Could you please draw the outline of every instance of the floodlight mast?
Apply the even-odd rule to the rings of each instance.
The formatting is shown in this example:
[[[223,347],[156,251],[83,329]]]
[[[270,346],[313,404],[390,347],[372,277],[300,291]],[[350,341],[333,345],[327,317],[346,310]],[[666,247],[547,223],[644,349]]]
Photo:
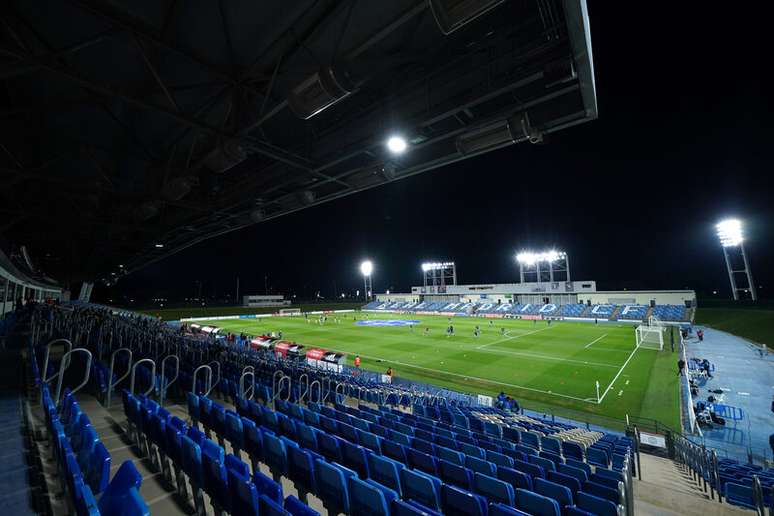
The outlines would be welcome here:
[[[426,262],[422,264],[424,293],[431,294],[445,293],[448,285],[457,285],[456,264],[452,261],[446,262]]]
[[[546,280],[553,283],[558,280],[556,276],[564,276],[560,281],[571,282],[569,262],[569,258],[566,252],[552,250],[537,253],[529,251],[523,251],[518,253],[515,258],[519,265],[520,279],[521,283],[529,282],[534,278],[534,282],[541,283]]]
[[[752,300],[757,302],[757,293],[747,255],[744,246],[744,242],[742,222],[737,219],[727,219],[716,224],[717,234],[722,247],[734,301],[739,299],[739,293],[742,291],[749,291]],[[737,281],[737,274],[744,274],[747,281],[747,287],[739,287]],[[736,262],[738,264],[741,259],[742,269],[734,269],[732,262]]]

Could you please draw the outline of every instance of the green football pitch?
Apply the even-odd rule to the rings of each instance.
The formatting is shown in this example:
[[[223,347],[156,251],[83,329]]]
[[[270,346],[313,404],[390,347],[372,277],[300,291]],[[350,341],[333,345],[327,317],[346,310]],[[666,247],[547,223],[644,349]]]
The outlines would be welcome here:
[[[446,316],[359,313],[330,314],[325,324],[318,324],[318,316],[310,315],[308,320],[301,316],[207,321],[197,323],[218,326],[231,332],[255,335],[281,331],[284,339],[304,345],[347,353],[350,366],[357,354],[361,357],[361,367],[381,373],[391,366],[397,376],[469,393],[496,395],[501,391],[517,399],[524,407],[620,427],[628,414],[633,419],[656,420],[673,429],[680,430],[680,408],[676,371],[677,353],[671,352],[668,334],[663,351],[636,348],[633,325],[579,323],[559,321],[555,322],[453,317],[454,336],[447,336],[446,330],[450,323]],[[379,326],[379,321],[395,321],[417,320],[413,326]],[[481,327],[480,337],[473,336],[476,325]],[[596,381],[600,384],[598,402]]]

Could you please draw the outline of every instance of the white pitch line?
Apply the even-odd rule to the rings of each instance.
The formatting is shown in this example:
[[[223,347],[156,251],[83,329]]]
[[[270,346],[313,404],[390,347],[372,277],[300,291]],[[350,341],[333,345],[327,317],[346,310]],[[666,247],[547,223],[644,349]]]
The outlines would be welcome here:
[[[503,342],[518,339],[518,338],[533,334],[550,329],[552,327],[550,326],[543,328],[524,333],[511,337],[509,337],[495,341],[491,343],[478,346],[476,349],[484,349],[487,347]]]
[[[585,344],[584,348],[588,348],[595,343],[599,341],[603,338],[607,336],[609,334],[603,334],[603,335],[592,341],[586,345]]]
[[[513,351],[497,348],[493,349],[485,350],[480,351],[485,353],[506,354],[517,356],[521,356],[543,360],[564,362],[601,367],[615,368],[618,366],[609,364],[564,358],[524,352]]]
[[[468,379],[478,380],[487,383],[511,387],[571,399],[596,404],[596,400],[592,398],[580,398],[573,396],[558,393],[519,385],[496,381],[488,379],[446,371],[416,365],[378,357],[360,354],[361,357],[377,360],[400,365],[412,368],[441,373],[445,375],[450,375]],[[331,351],[345,353],[349,353],[344,351],[331,348],[326,348]]]
[[[624,369],[628,364],[631,359],[640,347],[635,347],[634,349],[622,366],[616,375],[610,383],[598,401],[598,404],[601,404],[604,399],[606,395],[612,387],[614,383],[622,373]]]

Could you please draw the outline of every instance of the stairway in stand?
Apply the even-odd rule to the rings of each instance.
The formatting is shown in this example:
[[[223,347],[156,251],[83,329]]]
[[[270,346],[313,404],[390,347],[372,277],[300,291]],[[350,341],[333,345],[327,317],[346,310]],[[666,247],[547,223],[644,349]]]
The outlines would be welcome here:
[[[674,515],[699,516],[732,515],[751,515],[755,512],[724,503],[719,503],[716,492],[714,500],[710,498],[709,490],[705,493],[702,485],[695,481],[690,474],[674,461],[664,458],[641,454],[643,474],[643,480],[634,480],[635,513],[639,516]]]

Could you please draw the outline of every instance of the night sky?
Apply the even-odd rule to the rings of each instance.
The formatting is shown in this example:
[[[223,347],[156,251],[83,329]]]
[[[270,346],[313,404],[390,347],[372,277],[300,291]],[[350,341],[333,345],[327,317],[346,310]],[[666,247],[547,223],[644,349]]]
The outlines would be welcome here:
[[[767,292],[774,288],[772,228],[774,224],[774,182],[771,177],[774,102],[770,85],[763,82],[771,66],[768,15],[747,9],[737,14],[728,3],[721,11],[710,5],[694,9],[677,2],[663,5],[589,1],[599,119],[551,136],[548,145],[521,144],[207,241],[127,277],[109,295],[187,297],[196,294],[195,280],[202,280],[205,295],[233,293],[237,275],[241,280],[241,294],[263,292],[265,274],[274,292],[310,297],[319,290],[326,297],[363,287],[357,265],[367,256],[375,263],[374,290],[406,291],[421,282],[420,263],[425,260],[455,260],[461,283],[518,282],[515,251],[551,247],[568,252],[574,279],[596,279],[600,288],[690,288],[731,297],[721,251],[713,227],[720,218],[736,215],[746,223],[747,249],[761,298],[773,298]]]

